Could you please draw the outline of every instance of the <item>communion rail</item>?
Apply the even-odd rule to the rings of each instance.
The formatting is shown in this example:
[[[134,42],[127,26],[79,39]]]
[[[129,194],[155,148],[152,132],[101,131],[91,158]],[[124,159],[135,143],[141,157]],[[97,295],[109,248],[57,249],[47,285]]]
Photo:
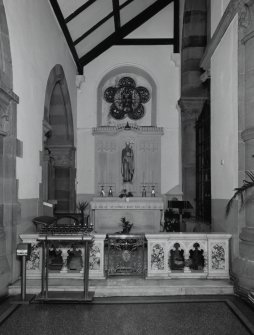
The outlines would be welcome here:
[[[146,256],[145,258],[147,271],[146,279],[161,278],[167,279],[174,278],[183,278],[224,279],[229,278],[229,245],[231,234],[215,233],[159,233],[157,234],[145,234],[147,246],[145,250]],[[83,267],[77,264],[82,264],[82,260],[84,256],[82,248],[79,249],[72,245],[56,244],[49,245],[49,251],[51,255],[51,269],[49,272],[49,278],[83,278]],[[106,234],[94,234],[94,243],[90,246],[89,257],[89,279],[105,279],[105,244]],[[22,242],[31,244],[31,254],[27,262],[27,279],[40,279],[42,267],[42,248],[41,241],[38,240],[40,234],[21,234],[20,238]],[[59,263],[59,257],[63,260]]]

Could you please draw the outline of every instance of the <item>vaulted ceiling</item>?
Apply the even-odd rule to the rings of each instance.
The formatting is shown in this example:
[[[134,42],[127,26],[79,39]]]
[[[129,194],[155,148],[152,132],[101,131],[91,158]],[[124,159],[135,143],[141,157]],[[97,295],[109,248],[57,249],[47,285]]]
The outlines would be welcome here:
[[[78,72],[82,73],[83,67],[109,48],[114,45],[131,45],[174,44],[174,52],[179,52],[179,0],[49,0],[69,46],[77,66]],[[129,34],[170,4],[174,2],[174,16],[173,20],[174,32],[174,36],[169,38],[146,38],[138,39],[124,38]]]

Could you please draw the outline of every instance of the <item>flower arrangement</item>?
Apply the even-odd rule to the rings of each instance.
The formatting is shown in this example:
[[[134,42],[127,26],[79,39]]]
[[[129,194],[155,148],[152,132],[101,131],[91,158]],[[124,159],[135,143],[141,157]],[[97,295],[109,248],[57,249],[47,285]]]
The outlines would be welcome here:
[[[121,220],[123,230],[122,231],[123,234],[127,234],[130,233],[130,229],[131,230],[133,226],[134,225],[128,222],[130,221],[127,221],[125,217],[122,217]]]

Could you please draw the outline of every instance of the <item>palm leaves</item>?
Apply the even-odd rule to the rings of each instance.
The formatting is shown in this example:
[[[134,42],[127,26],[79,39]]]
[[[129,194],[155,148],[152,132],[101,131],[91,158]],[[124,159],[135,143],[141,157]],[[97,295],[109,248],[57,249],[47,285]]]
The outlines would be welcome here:
[[[240,198],[241,205],[240,210],[241,210],[249,203],[254,199],[254,195],[253,193],[250,195],[246,197],[245,194],[245,192],[253,187],[254,187],[254,173],[250,171],[245,171],[246,174],[250,180],[243,180],[243,185],[240,187],[234,189],[235,192],[233,196],[229,201],[227,204],[226,209],[226,216],[228,216],[232,206],[233,202],[236,198]]]

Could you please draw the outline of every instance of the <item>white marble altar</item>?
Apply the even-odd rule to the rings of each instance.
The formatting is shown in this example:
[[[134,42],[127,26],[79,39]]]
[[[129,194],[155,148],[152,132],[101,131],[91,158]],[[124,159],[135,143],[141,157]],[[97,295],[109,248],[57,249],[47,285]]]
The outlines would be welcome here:
[[[147,279],[183,279],[191,278],[196,280],[207,279],[205,280],[220,279],[229,279],[229,243],[231,238],[231,234],[217,233],[158,233],[156,234],[146,234],[147,244]],[[41,270],[42,250],[41,245],[38,239],[39,234],[21,234],[20,239],[25,243],[31,243],[32,248],[32,252],[27,264],[27,279],[41,279]],[[105,234],[95,234],[94,244],[90,250],[90,260],[89,279],[105,279],[104,270],[104,246]],[[198,243],[203,252],[205,262],[203,270],[190,270],[189,253],[195,243]],[[170,269],[170,250],[174,249],[174,243],[180,244],[180,249],[184,250],[185,265],[183,270],[179,270],[175,271]],[[83,276],[83,268],[80,272],[70,271],[49,271],[49,279],[56,280],[65,279],[82,280]]]
[[[95,228],[94,228],[97,233],[113,233],[122,231],[121,218],[124,217],[128,220],[130,224],[133,224],[132,233],[157,233],[163,230],[163,201],[162,197],[133,197],[127,198],[103,197],[94,198],[90,204],[92,211],[92,222]]]
[[[229,242],[231,238],[231,234],[217,233],[211,233],[207,234],[201,233],[162,233],[160,234],[146,234],[148,250],[147,278],[163,278],[167,279],[172,278],[186,278],[229,279]],[[189,266],[190,256],[190,250],[194,250],[194,244],[199,243],[199,250],[201,250],[204,257],[204,268],[201,270],[191,270]],[[170,251],[175,249],[176,242],[180,245],[179,249],[183,251],[184,259],[184,266],[183,270],[171,270],[170,265]]]
[[[33,234],[21,234],[20,238],[22,242],[31,244],[31,255],[28,260],[26,265],[27,271],[27,279],[41,279],[41,271],[42,263],[41,265],[42,255],[42,247],[40,241],[38,241],[39,233],[35,233]],[[104,242],[106,235],[104,234],[94,234],[94,241],[92,247],[90,248],[89,267],[89,279],[104,279]],[[49,279],[56,278],[64,278],[83,279],[83,268],[78,272],[69,271],[66,266],[66,262],[68,254],[67,252],[71,246],[71,241],[70,243],[70,247],[67,246],[63,247],[61,245],[58,249],[62,251],[63,263],[63,268],[59,271],[49,271]]]

